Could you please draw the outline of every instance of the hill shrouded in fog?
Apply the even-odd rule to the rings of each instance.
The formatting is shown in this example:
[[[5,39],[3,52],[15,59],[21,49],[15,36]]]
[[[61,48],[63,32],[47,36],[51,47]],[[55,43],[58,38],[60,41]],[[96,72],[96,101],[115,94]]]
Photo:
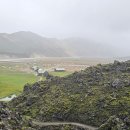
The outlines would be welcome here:
[[[59,46],[58,47],[57,43],[58,45],[57,40],[44,38],[38,35],[31,32],[16,32],[18,33],[6,34],[0,34],[0,46],[1,46],[0,50],[0,54],[8,56],[19,57],[32,57],[37,55],[41,56],[40,55],[48,57],[51,56],[57,57],[62,56],[68,56],[64,50]]]
[[[71,38],[59,40],[60,39],[50,38],[46,38],[31,32],[19,31],[21,32],[11,33],[13,34],[0,33],[0,56],[3,57],[15,57],[19,58],[20,57],[24,58],[31,57],[112,57],[116,56],[118,52],[111,46],[106,45],[97,43],[92,41],[81,38]]]

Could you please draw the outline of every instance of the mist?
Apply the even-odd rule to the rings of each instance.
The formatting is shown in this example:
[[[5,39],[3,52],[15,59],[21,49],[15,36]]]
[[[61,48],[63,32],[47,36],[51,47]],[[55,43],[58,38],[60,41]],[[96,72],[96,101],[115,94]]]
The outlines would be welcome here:
[[[122,1],[124,0],[107,0],[109,1],[101,0],[10,0],[0,0],[0,18],[1,16],[0,25],[0,33],[11,33],[19,31],[30,31],[41,35],[45,37],[51,37],[61,39],[72,37],[80,37],[100,43],[106,45],[111,45],[112,49],[119,50],[118,56],[129,56],[130,44],[130,16],[129,14],[130,10],[129,5],[130,7],[130,1],[128,0]]]

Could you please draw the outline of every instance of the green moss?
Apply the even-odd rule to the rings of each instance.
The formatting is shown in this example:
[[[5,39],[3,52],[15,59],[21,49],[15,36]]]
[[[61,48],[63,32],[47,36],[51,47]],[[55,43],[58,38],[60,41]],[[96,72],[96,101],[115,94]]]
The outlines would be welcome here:
[[[108,121],[108,124],[105,124],[104,130],[108,128],[116,129],[123,123],[129,127],[130,125],[123,120],[126,118],[130,118],[130,87],[129,82],[130,74],[124,69],[118,72],[119,68],[123,68],[125,63],[117,64],[113,64],[106,65],[95,67],[91,67],[86,69],[85,71],[77,72],[62,78],[60,77],[52,77],[44,82],[38,82],[39,88],[38,90],[30,90],[30,93],[23,93],[22,97],[15,100],[11,102],[11,105],[17,106],[23,114],[33,117],[33,119],[38,119],[42,121],[53,121],[57,120],[64,121],[78,122],[95,126],[99,126],[98,127]],[[40,97],[35,102],[31,104],[31,106],[26,107],[27,97],[32,97],[36,96]],[[34,83],[31,88],[35,87]],[[113,124],[113,120],[117,122]],[[109,123],[112,123],[112,127],[111,127]],[[119,126],[118,123],[118,117],[119,119]],[[20,106],[19,101],[21,104]]]

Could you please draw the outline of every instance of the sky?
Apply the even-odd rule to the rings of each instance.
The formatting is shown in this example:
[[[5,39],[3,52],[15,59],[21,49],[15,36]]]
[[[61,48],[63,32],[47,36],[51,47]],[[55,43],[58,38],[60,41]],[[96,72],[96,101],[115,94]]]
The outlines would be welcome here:
[[[94,40],[100,43],[113,45],[116,49],[121,49],[123,54],[128,56],[130,48],[130,0],[0,0],[0,33],[10,33],[20,31],[31,31],[39,34],[46,37],[62,38],[73,37],[83,37]]]

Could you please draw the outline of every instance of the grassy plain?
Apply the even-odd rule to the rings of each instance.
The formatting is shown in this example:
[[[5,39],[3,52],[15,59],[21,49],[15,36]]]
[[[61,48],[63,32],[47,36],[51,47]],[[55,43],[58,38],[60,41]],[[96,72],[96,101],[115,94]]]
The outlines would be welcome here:
[[[23,88],[24,84],[28,83],[32,83],[36,81],[36,79],[34,75],[33,74],[25,73],[26,72],[13,71],[1,69],[0,72],[0,97],[4,97],[15,93],[16,94],[22,93],[21,92]]]
[[[19,94],[22,92],[23,88],[23,86],[27,83],[32,83],[37,81],[38,79],[33,73],[30,68],[31,67],[34,65],[36,65],[42,68],[48,69],[52,70],[50,72],[51,75],[63,77],[70,74],[75,71],[79,71],[93,65],[100,63],[108,63],[113,60],[99,59],[94,59],[76,58],[44,58],[42,59],[24,59],[14,60],[0,61],[0,98],[14,94]],[[65,68],[66,70],[66,72],[53,72],[54,68],[55,68],[58,67]],[[51,68],[53,69],[50,69]],[[44,78],[43,79],[44,81]]]
[[[0,98],[3,97],[8,96],[13,94],[17,94],[16,95],[21,93],[23,89],[23,86],[27,83],[33,83],[37,81],[37,77],[32,73],[28,73],[14,70],[10,70],[6,68],[2,69],[4,68],[0,68]],[[60,76],[62,77],[67,75],[71,73],[69,72],[51,72],[49,73],[55,76]],[[43,79],[44,81],[44,78]]]

